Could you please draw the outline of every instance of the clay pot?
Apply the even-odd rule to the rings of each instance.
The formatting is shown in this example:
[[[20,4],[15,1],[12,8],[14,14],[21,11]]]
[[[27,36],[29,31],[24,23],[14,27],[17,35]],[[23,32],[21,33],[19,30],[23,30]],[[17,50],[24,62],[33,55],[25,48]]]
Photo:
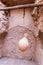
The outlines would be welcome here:
[[[19,40],[19,48],[21,51],[25,51],[28,47],[29,43],[30,45],[28,38],[27,39],[28,34],[26,33],[25,33],[23,38]]]

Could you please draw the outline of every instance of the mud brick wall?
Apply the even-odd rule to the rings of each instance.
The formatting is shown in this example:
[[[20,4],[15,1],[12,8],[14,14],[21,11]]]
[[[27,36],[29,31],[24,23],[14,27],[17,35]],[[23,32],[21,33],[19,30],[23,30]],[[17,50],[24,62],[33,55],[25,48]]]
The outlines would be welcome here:
[[[24,10],[24,9],[11,10],[10,12],[9,21],[9,26],[8,30],[6,34],[2,34],[2,39],[1,39],[0,38],[0,43],[2,44],[1,48],[2,46],[1,50],[2,49],[0,53],[1,55],[0,56],[6,56],[16,58],[26,59],[29,60],[34,58],[35,50],[36,44],[37,42],[35,38],[38,34],[38,29],[35,27],[34,22],[31,16],[29,9],[28,8]],[[28,39],[30,43],[30,44],[27,50],[23,52],[19,50],[18,45],[19,40],[23,37],[24,33],[28,33],[29,35]],[[2,43],[1,40],[3,41]],[[37,31],[37,32],[36,33],[36,31]],[[1,36],[0,37],[1,38]]]

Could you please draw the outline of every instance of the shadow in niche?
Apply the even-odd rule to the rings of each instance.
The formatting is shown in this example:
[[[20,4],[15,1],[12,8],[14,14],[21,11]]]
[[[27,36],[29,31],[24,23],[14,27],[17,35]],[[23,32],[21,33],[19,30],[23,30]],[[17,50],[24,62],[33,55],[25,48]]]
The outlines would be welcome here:
[[[9,33],[5,32],[2,32],[4,33],[0,34],[0,39],[4,39],[7,35]]]
[[[39,37],[41,41],[42,45],[43,43],[43,32],[39,31]]]

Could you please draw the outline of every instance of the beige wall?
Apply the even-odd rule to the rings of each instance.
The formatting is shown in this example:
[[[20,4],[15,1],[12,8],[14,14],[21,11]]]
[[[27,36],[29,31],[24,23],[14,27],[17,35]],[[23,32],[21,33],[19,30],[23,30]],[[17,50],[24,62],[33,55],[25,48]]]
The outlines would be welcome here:
[[[10,13],[10,15],[9,22],[10,20],[9,25],[10,25],[9,28],[16,26],[19,26],[17,25],[21,26],[25,26],[26,27],[33,32],[34,32],[35,36],[39,35],[38,34],[38,30],[35,26],[33,19],[30,12],[29,8],[26,8],[25,11],[25,16],[24,13],[24,9],[22,9],[12,10]],[[36,31],[37,29],[37,33]]]

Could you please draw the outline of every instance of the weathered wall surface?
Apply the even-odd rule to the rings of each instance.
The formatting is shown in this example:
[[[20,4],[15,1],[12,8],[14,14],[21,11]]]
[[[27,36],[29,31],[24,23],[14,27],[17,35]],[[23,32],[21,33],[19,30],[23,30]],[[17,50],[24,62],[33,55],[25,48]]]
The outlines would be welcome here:
[[[0,42],[1,43],[2,43],[2,44],[1,48],[2,46],[1,50],[2,49],[0,54],[3,56],[7,56],[17,58],[25,59],[29,59],[29,60],[34,58],[34,54],[35,48],[37,41],[35,40],[35,36],[37,36],[38,32],[37,28],[35,27],[34,22],[30,14],[29,9],[24,9],[26,10],[22,9],[16,9],[18,10],[11,11],[10,14],[9,21],[9,25],[8,32],[5,37],[3,35],[5,34],[2,35],[2,39],[1,39],[0,40],[4,41],[2,42]],[[23,37],[24,33],[28,33],[29,35],[28,39],[30,42],[30,44],[27,50],[23,52],[19,50],[18,45],[18,41]],[[36,33],[36,31],[37,31],[37,32]],[[1,36],[0,37],[1,38]]]
[[[41,40],[38,40],[38,44],[36,46],[35,57],[35,58],[37,65],[43,65],[43,43],[42,45]]]
[[[30,60],[34,58],[37,61],[38,65],[43,65],[43,44],[42,43],[43,43],[43,37],[41,37],[42,38],[36,41],[36,38],[35,37],[37,37],[38,34],[38,28],[35,27],[34,22],[30,14],[30,12],[28,8],[25,9],[17,9],[17,10],[12,10],[12,11],[10,11],[10,17],[9,17],[9,27],[7,33],[4,32],[3,34],[0,35],[0,57],[4,56],[13,57],[13,58],[21,58],[21,59],[27,59],[27,60]],[[28,41],[30,42],[30,45],[28,46],[28,49],[25,51],[24,52],[20,51],[19,47],[18,47],[18,43],[20,39],[23,38],[24,35],[24,33],[28,33],[30,35],[28,36]],[[40,12],[41,14],[40,14],[39,21],[40,21],[40,19],[41,19],[41,22],[43,22],[43,14],[42,14],[43,12],[41,12],[42,8],[40,9]],[[41,23],[42,26],[42,31],[43,31],[43,23]],[[5,19],[4,20],[2,19],[3,22],[6,23],[7,21],[4,21]],[[0,26],[3,23],[0,21],[1,23],[0,23]],[[1,29],[3,29],[3,25]],[[40,18],[42,16],[42,19]],[[42,43],[41,43],[41,40],[42,40]],[[42,35],[39,35],[42,36]],[[43,34],[43,32],[42,33]],[[37,41],[39,41],[37,42]],[[0,13],[1,13],[1,12]],[[3,14],[2,14],[3,15]],[[39,23],[40,24],[40,23]],[[6,26],[5,26],[6,27]],[[41,26],[40,26],[41,27]]]
[[[38,65],[43,65],[43,6],[39,7],[39,13],[37,13],[37,7],[34,8],[33,13],[35,19],[35,23],[40,32],[39,31],[39,36],[40,40],[39,38],[38,43],[36,47],[36,53],[35,58],[37,62]],[[35,3],[42,3],[43,1],[43,0],[35,0]]]
[[[36,37],[38,34],[38,30],[36,26],[35,28],[35,25],[30,12],[29,8],[24,9],[26,10],[22,9],[12,10],[10,13],[9,22],[10,20],[9,24],[9,28],[16,26],[19,26],[17,25],[22,26],[23,26],[27,28],[33,32]],[[37,33],[36,31],[37,29]]]
[[[43,6],[41,6],[40,8],[39,6],[39,11],[38,12],[40,13],[37,13],[37,7],[34,7],[32,14],[35,21],[35,23],[38,29],[42,32],[43,32]],[[35,3],[39,4],[37,3],[42,3],[43,1],[43,0],[35,0]]]
[[[33,33],[26,28],[21,26],[16,26],[18,27],[13,27],[13,28],[9,30],[8,34],[5,38],[3,48],[3,53],[2,51],[3,56],[7,56],[15,58],[18,58],[30,60],[33,59],[34,55],[35,48],[36,44],[36,41],[34,36]],[[23,39],[24,33],[28,33],[29,34],[28,39],[28,40],[30,43],[27,49],[28,50],[22,51],[19,49],[19,41],[22,37]]]

